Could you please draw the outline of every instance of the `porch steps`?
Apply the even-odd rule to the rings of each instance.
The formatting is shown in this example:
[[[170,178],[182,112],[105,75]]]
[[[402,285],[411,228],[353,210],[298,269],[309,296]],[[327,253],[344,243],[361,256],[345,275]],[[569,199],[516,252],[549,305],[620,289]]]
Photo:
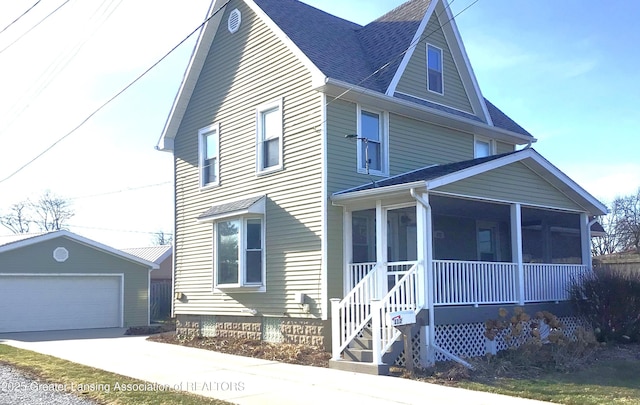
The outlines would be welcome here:
[[[389,369],[403,350],[403,341],[400,339],[394,342],[390,349],[382,356],[382,360],[383,364],[379,365],[372,364],[373,358],[373,343],[370,328],[365,328],[362,333],[362,337],[355,338],[343,352],[342,359],[338,360],[330,360],[328,367],[345,371],[357,372],[366,374],[381,375],[389,375]]]

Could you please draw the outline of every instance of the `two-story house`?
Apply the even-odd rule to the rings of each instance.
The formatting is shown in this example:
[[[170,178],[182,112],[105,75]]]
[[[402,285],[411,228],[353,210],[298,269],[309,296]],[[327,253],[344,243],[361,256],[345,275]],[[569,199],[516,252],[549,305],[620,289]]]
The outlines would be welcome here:
[[[180,333],[254,338],[275,342],[294,342],[331,347],[336,365],[349,359],[371,363],[374,372],[385,372],[385,365],[397,360],[389,353],[399,335],[389,320],[389,313],[408,309],[418,316],[415,341],[422,360],[484,354],[483,321],[496,316],[498,306],[525,305],[532,310],[549,309],[559,315],[568,315],[565,288],[572,278],[590,269],[590,228],[594,217],[606,213],[606,207],[529,146],[536,139],[483,97],[446,0],[411,0],[363,27],[294,0],[214,0],[158,146],[175,155],[175,264],[173,309]],[[367,334],[371,338],[359,349],[353,344]]]

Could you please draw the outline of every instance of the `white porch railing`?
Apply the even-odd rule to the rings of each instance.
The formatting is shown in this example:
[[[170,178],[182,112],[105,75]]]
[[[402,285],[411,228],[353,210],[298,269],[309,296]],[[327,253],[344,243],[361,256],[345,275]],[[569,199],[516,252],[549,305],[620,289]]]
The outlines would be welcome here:
[[[375,298],[379,289],[379,278],[376,270],[384,267],[375,265],[340,302],[332,302],[332,355],[335,360],[339,359],[341,353],[349,344],[364,328],[372,318],[371,304],[371,300]]]
[[[573,282],[590,271],[588,267],[584,265],[568,264],[524,264],[524,289],[525,293],[524,302],[564,301],[569,299],[568,289],[572,282]]]
[[[376,262],[368,262],[366,263],[355,263],[349,264],[346,276],[345,289],[345,294],[352,290],[376,265]]]
[[[389,314],[396,311],[414,310],[417,314],[421,308],[418,307],[418,270],[419,267],[417,262],[393,263],[397,266],[407,266],[408,270],[401,270],[404,274],[381,300],[376,303],[376,308],[373,317],[372,327],[374,359],[374,364],[381,364],[382,357],[401,334],[397,328],[390,322]]]
[[[470,305],[500,303],[518,303],[517,264],[512,263],[467,261],[433,260],[434,280],[434,305]]]

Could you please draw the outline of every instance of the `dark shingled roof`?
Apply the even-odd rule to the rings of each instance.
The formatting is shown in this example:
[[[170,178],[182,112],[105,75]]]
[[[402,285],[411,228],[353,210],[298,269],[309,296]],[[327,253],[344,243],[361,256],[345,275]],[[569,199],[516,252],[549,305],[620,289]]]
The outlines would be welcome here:
[[[385,93],[398,68],[406,50],[409,46],[432,0],[410,0],[363,27],[357,24],[332,15],[297,0],[253,0],[261,8],[315,65],[322,73],[328,77],[378,92]],[[527,136],[532,136],[492,104],[487,102],[489,113],[495,126]],[[452,109],[447,109],[443,111],[454,114]],[[426,107],[435,108],[433,104]]]
[[[398,175],[372,183],[368,183],[358,187],[334,193],[336,195],[344,194],[359,191],[415,182],[431,180],[491,161],[512,154],[518,153],[518,151],[496,155],[440,165],[426,167]]]
[[[244,210],[249,208],[265,196],[258,196],[223,204],[215,205],[205,212],[198,217],[199,220],[205,219],[210,217],[234,212]]]

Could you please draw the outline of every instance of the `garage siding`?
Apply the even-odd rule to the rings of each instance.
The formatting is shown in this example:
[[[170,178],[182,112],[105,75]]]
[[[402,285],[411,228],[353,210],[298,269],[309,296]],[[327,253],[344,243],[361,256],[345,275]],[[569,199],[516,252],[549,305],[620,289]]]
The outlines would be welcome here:
[[[149,271],[147,267],[124,259],[64,237],[60,237],[9,251],[0,254],[0,273],[11,274],[23,273],[34,274],[122,274],[124,278],[124,312],[123,317],[124,327],[148,325],[148,281]],[[65,247],[69,252],[69,258],[64,262],[60,263],[53,259],[53,250],[58,247]]]

